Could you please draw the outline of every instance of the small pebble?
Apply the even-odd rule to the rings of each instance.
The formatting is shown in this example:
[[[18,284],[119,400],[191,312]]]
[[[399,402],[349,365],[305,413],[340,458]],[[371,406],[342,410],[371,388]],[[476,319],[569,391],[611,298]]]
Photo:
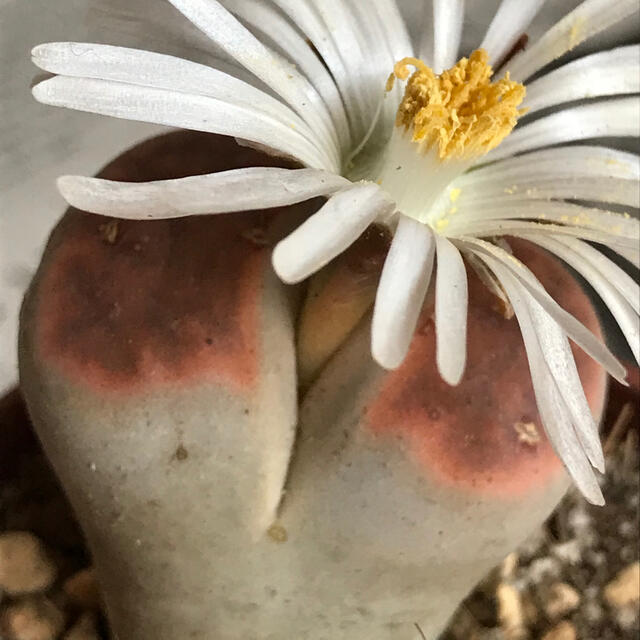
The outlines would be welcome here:
[[[637,607],[633,606],[629,606],[616,610],[616,621],[619,627],[625,630],[631,630],[637,627],[639,614]]]
[[[71,604],[80,609],[95,610],[99,609],[101,605],[101,599],[99,590],[95,580],[94,573],[92,568],[86,568],[69,577],[63,584],[62,589],[69,599]]]
[[[496,596],[498,603],[498,617],[500,624],[505,636],[508,640],[519,640],[526,637],[526,632],[524,620],[524,613],[520,593],[513,585],[503,582],[497,586]]]
[[[519,557],[517,553],[513,552],[507,556],[503,562],[500,568],[500,574],[503,579],[508,579],[512,578],[515,574],[518,567],[519,561]]]
[[[63,640],[100,640],[94,615],[88,613],[81,616],[68,632],[63,636]]]
[[[640,562],[635,562],[619,573],[614,580],[607,585],[604,590],[604,597],[608,604],[615,608],[621,608],[636,605],[640,602]]]
[[[46,591],[55,581],[57,571],[47,554],[41,541],[32,534],[27,532],[7,532],[0,535],[0,589],[11,595],[18,595]]]
[[[545,577],[558,578],[561,572],[561,566],[557,559],[550,557],[541,557],[543,558],[538,558],[532,562],[529,568],[529,576],[531,581],[535,584],[542,582]]]
[[[581,598],[578,592],[571,586],[565,583],[560,582],[551,585],[548,596],[544,604],[544,609],[548,617],[553,620],[561,618],[574,610],[579,606]]]
[[[576,565],[580,563],[582,556],[582,551],[580,542],[577,538],[564,543],[555,545],[552,547],[552,551],[557,558],[568,564]]]
[[[61,611],[49,600],[43,597],[30,597],[9,605],[5,608],[0,619],[0,628],[9,640],[55,640],[62,631],[65,625],[64,617]]]
[[[601,605],[594,601],[592,601],[585,604],[582,610],[586,620],[593,624],[597,624],[601,622],[604,613]]]
[[[557,625],[543,636],[542,640],[577,640],[577,634],[573,625],[567,621],[563,621]]]
[[[580,504],[572,509],[569,513],[567,519],[570,527],[579,535],[588,530],[592,527],[592,519],[585,509],[584,505]]]

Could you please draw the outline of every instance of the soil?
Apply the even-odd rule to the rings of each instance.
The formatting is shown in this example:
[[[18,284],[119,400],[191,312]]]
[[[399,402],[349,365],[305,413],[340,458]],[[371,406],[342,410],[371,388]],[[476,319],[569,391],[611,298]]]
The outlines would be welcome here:
[[[636,368],[634,381],[628,389],[612,383],[603,432],[608,469],[602,485],[607,504],[601,508],[590,506],[575,492],[571,492],[541,529],[488,576],[459,608],[442,640],[636,640],[640,637],[639,608],[640,571],[638,542],[640,490],[638,468],[638,445],[640,430],[640,377]],[[91,559],[67,501],[34,436],[18,391],[14,391],[0,401],[0,564],[3,546],[17,557],[24,557],[23,565],[4,578],[0,566],[0,640],[106,640],[110,635],[90,568]],[[421,638],[420,629],[416,629],[416,640]]]

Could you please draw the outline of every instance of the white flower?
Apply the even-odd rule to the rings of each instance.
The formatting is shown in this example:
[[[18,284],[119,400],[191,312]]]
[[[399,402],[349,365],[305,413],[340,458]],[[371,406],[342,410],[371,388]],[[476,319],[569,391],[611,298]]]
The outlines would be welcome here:
[[[596,425],[583,392],[567,338],[571,338],[619,380],[626,372],[602,343],[548,295],[527,267],[511,255],[501,235],[522,237],[558,255],[586,278],[610,308],[638,359],[640,288],[623,270],[589,243],[602,244],[638,266],[640,237],[638,220],[606,209],[638,208],[638,157],[602,146],[565,144],[595,138],[639,135],[640,117],[640,87],[639,47],[635,45],[597,52],[540,75],[547,65],[590,37],[638,12],[637,0],[585,0],[522,53],[510,54],[544,2],[540,0],[503,0],[477,52],[456,65],[464,15],[464,0],[433,0],[433,37],[425,33],[423,51],[415,52],[394,0],[169,0],[179,11],[256,80],[255,86],[226,72],[179,58],[143,51],[95,44],[53,43],[35,47],[32,60],[41,68],[56,75],[34,87],[35,98],[44,103],[123,118],[228,135],[298,161],[304,168],[294,170],[257,167],[138,185],[73,176],[59,178],[59,189],[69,203],[86,211],[123,218],[164,218],[275,207],[327,195],[327,203],[274,249],[273,266],[285,282],[301,282],[341,253],[373,222],[385,224],[395,233],[378,290],[373,317],[372,352],[383,367],[399,367],[407,352],[436,261],[435,304],[438,367],[445,381],[457,385],[464,371],[466,351],[467,282],[463,254],[495,293],[511,304],[522,329],[541,417],[556,449],[584,494],[595,503],[603,500],[591,465],[602,471],[604,462]],[[533,118],[509,134],[520,114],[521,84],[533,77],[522,105]],[[588,98],[598,99],[550,113],[542,111]],[[499,65],[498,82],[490,85],[488,62]],[[452,66],[451,73],[438,77],[413,55],[418,52],[437,74]],[[409,79],[408,65],[417,69]]]

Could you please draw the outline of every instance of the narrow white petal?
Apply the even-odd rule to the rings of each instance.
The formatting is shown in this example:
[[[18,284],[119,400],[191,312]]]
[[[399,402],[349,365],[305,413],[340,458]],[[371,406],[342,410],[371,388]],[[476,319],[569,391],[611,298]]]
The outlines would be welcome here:
[[[396,0],[371,0],[371,9],[378,17],[380,23],[385,27],[386,39],[388,40],[392,55],[395,61],[414,55],[414,49],[410,39],[406,24],[399,9]],[[360,0],[356,0],[357,3],[362,4]]]
[[[394,124],[398,105],[402,97],[403,87],[401,83],[395,83],[394,87],[390,93],[385,93],[381,90],[396,62],[402,59],[413,55],[413,48],[407,32],[406,26],[397,6],[395,0],[373,0],[367,3],[351,0],[350,5],[359,19],[359,24],[364,36],[367,55],[376,60],[377,68],[382,69],[380,75],[371,79],[374,84],[375,94],[381,102],[381,113],[377,124],[384,133],[392,130]]]
[[[178,179],[139,183],[118,182],[78,176],[64,176],[58,179],[58,190],[69,204],[83,211],[120,218],[139,219],[157,219],[263,209],[294,204],[314,197],[332,194],[349,184],[347,180],[326,172],[310,169],[293,170],[276,168],[252,167]]]
[[[472,268],[485,287],[504,304],[504,311],[503,315],[507,318],[511,318],[513,314],[510,301],[499,280],[495,275],[488,267],[485,262],[474,253],[470,251],[466,251],[464,255],[467,262]]]
[[[473,197],[469,194],[456,203],[460,211],[464,205],[478,213],[482,210],[497,210],[505,206],[519,209],[521,205],[527,208],[538,208],[538,212],[528,216],[547,218],[545,206],[548,201],[556,203],[560,200],[576,200],[615,204],[636,208],[640,207],[640,193],[637,180],[607,176],[587,176],[565,177],[560,174],[553,176],[537,177],[532,169],[532,176],[523,176],[519,179],[506,179],[487,182],[473,189]],[[511,217],[524,217],[516,214]],[[557,219],[550,216],[549,219]]]
[[[454,386],[460,383],[466,364],[467,334],[468,284],[464,262],[458,249],[449,240],[436,233],[437,262],[435,304],[436,342],[436,356],[438,369],[443,379],[449,384]]]
[[[351,126],[353,137],[357,139],[364,135],[368,127],[367,111],[368,107],[366,100],[360,89],[359,85],[349,73],[332,37],[327,27],[309,4],[309,0],[272,0],[291,20],[305,35],[317,49],[338,85],[346,107]]]
[[[561,201],[534,200],[533,193],[528,201],[523,190],[523,196],[503,195],[492,197],[491,193],[483,193],[475,203],[466,199],[459,204],[460,213],[451,217],[450,225],[447,229],[447,235],[455,235],[458,231],[465,234],[486,235],[508,233],[508,229],[513,230],[539,230],[543,233],[568,234],[579,237],[585,237],[604,244],[619,243],[625,246],[636,246],[640,241],[640,222],[631,216]],[[538,193],[553,193],[556,198],[562,193],[561,189],[539,187]],[[574,193],[574,197],[585,197],[586,190]],[[565,226],[561,227],[555,224],[549,227],[548,223],[559,223]],[[540,221],[548,226],[540,227]]]
[[[623,228],[612,228],[608,231],[598,228],[590,228],[586,225],[582,226],[571,224],[566,226],[521,220],[508,219],[511,210],[507,209],[505,213],[507,219],[501,219],[497,217],[494,221],[487,215],[485,220],[472,220],[459,224],[458,229],[452,224],[447,229],[447,235],[451,237],[457,234],[468,236],[488,237],[510,235],[517,235],[521,233],[537,233],[549,236],[565,236],[579,238],[606,245],[614,250],[619,248],[630,249],[637,249],[635,234],[630,237],[624,234]]]
[[[507,69],[515,80],[524,81],[544,66],[571,50],[587,39],[617,23],[638,11],[638,5],[637,0],[586,0],[568,14],[551,28],[547,33],[534,44],[508,64]]]
[[[601,505],[605,503],[596,478],[583,449],[582,444],[575,433],[570,413],[552,376],[539,341],[540,335],[536,330],[527,299],[527,293],[510,273],[499,264],[490,260],[490,265],[500,279],[507,291],[520,325],[526,349],[539,412],[545,429],[556,452],[563,462],[578,487],[588,500],[594,504]]]
[[[607,147],[590,145],[563,146],[529,152],[514,158],[508,158],[480,168],[466,174],[456,181],[457,186],[464,188],[471,184],[475,189],[489,183],[495,183],[499,181],[520,180],[529,176],[536,178],[547,178],[556,176],[564,178],[577,177],[599,177],[608,176],[636,180],[640,180],[640,158],[637,154],[621,151]]]
[[[493,161],[529,150],[561,143],[601,137],[640,137],[640,98],[630,97],[593,103],[563,110],[518,128],[498,147],[485,156],[484,161]]]
[[[422,17],[420,31],[420,37],[418,45],[418,57],[425,62],[427,66],[433,69],[434,37],[433,12],[433,0],[425,1],[421,4],[422,8]]]
[[[496,261],[516,277],[518,281],[528,292],[559,325],[568,336],[616,379],[624,383],[626,376],[626,370],[604,344],[578,320],[559,305],[546,291],[527,267],[515,257],[502,249],[488,242],[474,238],[464,238],[460,239],[466,249],[473,251],[485,260],[490,259]]]
[[[313,145],[294,130],[252,108],[230,104],[204,96],[102,80],[57,76],[34,86],[33,93],[36,99],[43,103],[130,120],[136,120],[176,127],[233,136],[255,142],[300,160],[303,164],[321,169],[335,170],[333,165],[327,166],[327,161]]]
[[[273,264],[276,272],[282,280],[288,283],[300,282],[321,268],[349,247],[366,229],[376,218],[387,216],[395,207],[375,183],[356,184],[339,192],[331,198],[322,208],[276,246],[273,253]]]
[[[606,280],[611,284],[623,295],[625,299],[634,309],[640,315],[640,284],[630,276],[621,268],[601,252],[585,242],[571,238],[557,238],[556,241],[568,247],[583,259],[588,262],[595,268],[600,271]]]
[[[528,114],[563,103],[601,96],[631,94],[640,92],[640,45],[632,45],[590,55],[569,63],[544,75],[527,86],[527,94],[522,106],[528,108]]]
[[[59,42],[39,45],[32,50],[32,61],[43,70],[59,75],[106,80],[206,96],[226,102],[259,110],[299,132],[321,150],[324,146],[307,124],[291,109],[264,92],[228,74],[211,67],[175,57],[141,50],[90,43]]]
[[[543,5],[546,0],[503,0],[491,23],[480,47],[488,52],[490,61],[493,65],[500,63],[516,43],[521,35],[526,32],[529,25]]]
[[[291,65],[286,64],[266,47],[216,0],[168,0],[186,17],[229,55],[250,71],[285,100],[310,126],[317,128],[318,134],[328,140],[332,139],[332,126],[330,116],[321,98],[307,80]]]
[[[464,20],[464,12],[465,0],[433,0],[434,37],[433,70],[437,74],[451,67],[457,62],[461,39]]]
[[[533,234],[526,238],[547,249],[557,255],[580,273],[591,285],[601,298],[618,323],[636,360],[640,363],[640,318],[637,312],[613,283],[589,261],[575,252],[569,247],[558,242],[554,239]]]
[[[390,250],[386,258],[380,282],[378,287],[372,322],[372,353],[375,360],[384,368],[394,369],[400,366],[409,349],[430,281],[435,252],[435,242],[433,233],[429,226],[401,214]]]
[[[604,473],[605,462],[599,436],[598,425],[593,416],[583,389],[574,358],[567,338],[559,326],[542,308],[535,300],[529,297],[528,303],[540,346],[549,370],[568,409],[578,437],[592,465]]]
[[[264,34],[283,51],[287,54],[289,60],[293,61],[306,76],[325,102],[333,120],[341,150],[345,153],[352,146],[351,133],[343,102],[334,80],[327,69],[302,36],[280,12],[276,7],[264,3],[264,0],[224,0],[226,8],[239,17],[254,29]]]
[[[366,109],[365,113],[369,122],[372,120],[382,94],[383,84],[390,71],[378,56],[365,53],[366,42],[364,38],[364,30],[359,27],[356,17],[343,0],[309,0],[323,22],[353,84],[358,86]],[[377,46],[382,49],[380,41]],[[305,0],[296,0],[300,2]]]
[[[461,190],[457,204],[460,210],[469,205],[478,210],[480,204],[487,209],[501,202],[515,205],[516,201],[565,198],[570,199],[621,204],[634,207],[640,206],[640,190],[636,187],[640,176],[640,159],[637,155],[603,147],[585,146],[558,147],[527,153],[521,156],[506,159],[470,172],[456,180],[455,186]]]

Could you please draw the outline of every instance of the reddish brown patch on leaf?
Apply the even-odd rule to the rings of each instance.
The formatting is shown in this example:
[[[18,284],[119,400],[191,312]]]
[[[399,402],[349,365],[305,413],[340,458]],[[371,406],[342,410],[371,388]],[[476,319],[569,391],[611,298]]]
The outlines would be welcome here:
[[[248,391],[256,380],[260,362],[260,308],[265,270],[269,268],[269,247],[248,240],[257,227],[268,229],[273,212],[255,212],[159,221],[118,221],[117,228],[105,226],[109,219],[71,210],[54,234],[41,270],[37,292],[37,345],[44,360],[67,376],[101,391],[134,392],[164,385],[216,381]],[[181,132],[147,142],[124,155],[102,173],[110,179],[141,180],[162,179],[252,165],[276,165],[276,161],[220,137]]]
[[[441,380],[436,369],[434,327],[431,308],[426,308],[408,357],[401,368],[387,376],[377,399],[368,412],[370,429],[380,437],[394,436],[402,441],[410,456],[419,461],[427,473],[443,484],[468,491],[499,497],[517,497],[542,487],[555,479],[562,466],[546,438],[537,410],[524,346],[516,319],[507,320],[493,309],[491,295],[475,276],[470,276],[470,309],[468,335],[468,362],[464,378],[458,387],[451,387]],[[517,254],[536,274],[550,293],[594,332],[599,332],[596,316],[585,294],[561,264],[541,251],[523,242],[513,242]],[[604,390],[604,373],[580,348],[574,351],[584,387],[594,412],[598,415],[602,409]],[[516,424],[535,424],[541,440],[533,444],[524,441]]]

